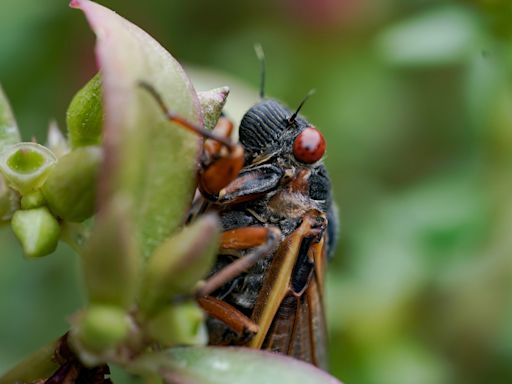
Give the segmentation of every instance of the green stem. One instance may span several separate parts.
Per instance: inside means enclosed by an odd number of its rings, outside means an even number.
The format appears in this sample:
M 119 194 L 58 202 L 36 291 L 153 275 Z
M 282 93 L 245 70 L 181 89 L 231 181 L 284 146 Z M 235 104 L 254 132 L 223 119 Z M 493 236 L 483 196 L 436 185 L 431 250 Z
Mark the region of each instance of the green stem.
M 6 373 L 0 378 L 0 384 L 25 383 L 33 382 L 40 379 L 50 377 L 58 368 L 58 364 L 53 360 L 55 351 L 58 346 L 59 341 L 54 341 L 35 352 Z

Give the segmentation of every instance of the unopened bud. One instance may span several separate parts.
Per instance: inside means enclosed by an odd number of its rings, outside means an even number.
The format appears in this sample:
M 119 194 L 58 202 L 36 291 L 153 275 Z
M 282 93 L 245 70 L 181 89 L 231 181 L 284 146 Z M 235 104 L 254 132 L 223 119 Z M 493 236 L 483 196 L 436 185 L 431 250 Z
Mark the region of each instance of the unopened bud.
M 45 206 L 40 208 L 25 210 L 19 210 L 14 213 L 11 222 L 12 229 L 22 246 L 25 254 L 30 257 L 37 257 L 44 256 L 53 252 L 57 246 L 60 234 L 60 227 L 58 222 Z

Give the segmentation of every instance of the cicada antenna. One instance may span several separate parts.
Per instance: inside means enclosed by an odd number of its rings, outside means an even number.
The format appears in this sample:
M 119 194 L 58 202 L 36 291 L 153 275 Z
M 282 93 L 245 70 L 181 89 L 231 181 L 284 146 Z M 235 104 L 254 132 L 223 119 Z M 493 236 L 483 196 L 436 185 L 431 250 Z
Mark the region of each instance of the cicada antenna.
M 257 57 L 260 63 L 260 84 L 259 93 L 260 99 L 264 99 L 265 89 L 265 81 L 266 73 L 265 56 L 264 51 L 262 45 L 258 43 L 254 44 L 254 49 Z
M 198 125 L 193 123 L 178 115 L 169 110 L 160 94 L 152 85 L 145 81 L 138 81 L 137 85 L 149 93 L 155 100 L 162 111 L 169 121 L 174 122 L 189 130 L 203 137 L 211 139 L 217 141 L 226 146 L 229 150 L 233 149 L 234 145 L 230 139 L 225 137 L 215 135 L 213 132 L 206 129 Z
M 293 114 L 288 120 L 288 121 L 290 124 L 294 123 L 297 116 L 305 103 L 316 91 L 315 89 L 312 89 L 308 91 L 308 92 L 302 100 L 299 105 L 295 112 Z

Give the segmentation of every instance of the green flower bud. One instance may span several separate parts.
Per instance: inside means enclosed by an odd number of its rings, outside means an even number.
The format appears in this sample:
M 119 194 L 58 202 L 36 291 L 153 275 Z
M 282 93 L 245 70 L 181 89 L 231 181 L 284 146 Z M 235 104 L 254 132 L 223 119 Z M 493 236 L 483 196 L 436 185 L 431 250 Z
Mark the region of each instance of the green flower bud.
M 43 206 L 45 204 L 45 200 L 43 195 L 40 191 L 37 191 L 30 193 L 22 197 L 21 202 L 21 208 L 25 210 L 36 208 Z
M 130 332 L 131 322 L 129 317 L 123 309 L 115 306 L 97 305 L 93 305 L 86 309 L 80 318 L 75 332 L 73 333 L 83 347 L 94 352 L 101 352 L 113 348 L 125 339 Z
M 52 171 L 42 188 L 42 192 L 51 211 L 57 216 L 67 221 L 76 222 L 80 222 L 91 216 L 95 210 L 96 190 L 99 167 L 102 160 L 102 152 L 99 147 L 91 146 L 79 148 L 61 157 Z
M 102 93 L 102 82 L 99 72 L 75 95 L 68 108 L 67 115 L 67 120 L 68 134 L 71 147 L 75 148 L 83 146 L 98 145 L 101 141 L 103 118 Z
M 30 257 L 37 257 L 44 256 L 53 252 L 57 245 L 60 234 L 60 227 L 58 221 L 51 214 L 46 207 L 33 209 L 16 211 L 12 217 L 11 224 L 13 231 L 20 242 L 26 255 Z
M 210 129 L 214 128 L 220 116 L 226 102 L 229 91 L 229 87 L 221 87 L 206 91 L 198 92 L 198 95 L 203 115 L 204 124 L 205 128 Z
M 147 332 L 152 339 L 165 347 L 169 347 L 179 345 L 203 345 L 207 343 L 207 334 L 204 322 L 204 314 L 195 302 L 187 302 L 168 307 L 159 312 L 157 315 L 150 319 L 147 325 Z
M 46 180 L 51 169 L 55 163 L 56 158 L 52 152 L 45 147 L 35 143 L 19 143 L 5 149 L 0 158 L 0 170 L 11 187 L 19 192 L 23 195 L 30 193 L 40 188 Z
M 162 243 L 156 250 L 149 260 L 145 273 L 140 300 L 140 307 L 143 312 L 150 314 L 157 312 L 164 306 L 166 306 L 173 295 L 191 293 L 198 280 L 206 276 L 212 266 L 218 247 L 219 223 L 216 215 L 211 214 L 202 217 L 194 223 L 186 227 L 180 232 Z

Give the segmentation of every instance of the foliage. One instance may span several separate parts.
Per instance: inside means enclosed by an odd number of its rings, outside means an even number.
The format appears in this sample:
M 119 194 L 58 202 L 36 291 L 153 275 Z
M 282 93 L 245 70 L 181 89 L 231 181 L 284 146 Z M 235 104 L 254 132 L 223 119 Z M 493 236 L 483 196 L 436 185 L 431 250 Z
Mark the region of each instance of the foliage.
M 227 111 L 243 111 L 258 93 L 235 87 L 240 78 L 258 88 L 258 65 L 251 50 L 255 41 L 263 44 L 267 55 L 267 93 L 294 106 L 312 86 L 318 90 L 302 110 L 323 132 L 327 140 L 327 162 L 341 214 L 341 243 L 330 265 L 327 288 L 332 372 L 346 382 L 365 384 L 454 383 L 506 383 L 512 380 L 510 273 L 510 203 L 511 93 L 510 0 L 461 0 L 411 1 L 398 0 L 288 1 L 226 2 L 149 0 L 143 3 L 106 0 L 102 2 L 147 28 L 178 56 L 203 83 L 194 83 L 201 89 L 232 85 Z M 71 95 L 96 72 L 86 27 L 57 0 L 35 3 L 30 0 L 4 0 L 0 2 L 0 76 L 27 141 L 34 135 L 42 143 L 49 117 L 57 117 L 62 126 Z M 36 264 L 23 262 L 20 249 L 8 230 L 0 232 L 0 300 L 4 312 L 16 315 L 0 318 L 0 370 L 5 370 L 31 351 L 67 330 L 66 317 L 81 305 L 80 277 L 68 247 L 60 245 L 53 257 L 40 259 Z M 420 29 L 422 42 L 407 37 Z M 440 34 L 439 25 L 453 32 Z M 413 55 L 421 45 L 421 57 Z M 408 29 L 417 21 L 421 28 Z M 391 39 L 402 29 L 398 41 Z M 224 81 L 221 73 L 232 75 Z
M 193 299 L 196 285 L 211 270 L 218 247 L 219 223 L 216 214 L 204 215 L 185 227 L 184 220 L 195 190 L 196 163 L 200 148 L 199 138 L 166 119 L 152 96 L 140 87 L 141 81 L 156 85 L 165 103 L 172 106 L 175 113 L 192 123 L 201 124 L 203 117 L 214 126 L 227 96 L 227 90 L 223 88 L 198 95 L 178 62 L 152 38 L 142 30 L 103 6 L 88 0 L 73 0 L 70 5 L 83 11 L 97 36 L 96 51 L 101 73 L 92 78 L 73 99 L 67 113 L 69 143 L 50 126 L 48 147 L 29 142 L 20 142 L 18 131 L 5 97 L 0 96 L 0 179 L 3 221 L 10 224 L 27 257 L 39 258 L 53 253 L 60 238 L 66 241 L 80 257 L 88 304 L 71 316 L 69 333 L 30 356 L 0 377 L 0 383 L 39 382 L 49 377 L 60 382 L 104 382 L 105 364 L 120 366 L 125 373 L 140 377 L 146 382 L 176 382 L 175 377 L 185 377 L 189 383 L 210 383 L 209 355 L 214 354 L 216 363 L 230 367 L 233 382 L 250 382 L 250 376 L 264 366 L 268 371 L 265 380 L 269 382 L 295 382 L 298 374 L 311 382 L 339 382 L 317 369 L 303 363 L 240 349 L 234 354 L 208 348 L 166 350 L 179 345 L 204 345 L 206 341 L 204 314 Z M 286 369 L 292 363 L 298 368 L 294 374 L 287 374 Z M 239 358 L 246 359 L 243 369 L 235 369 Z

